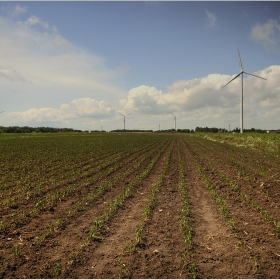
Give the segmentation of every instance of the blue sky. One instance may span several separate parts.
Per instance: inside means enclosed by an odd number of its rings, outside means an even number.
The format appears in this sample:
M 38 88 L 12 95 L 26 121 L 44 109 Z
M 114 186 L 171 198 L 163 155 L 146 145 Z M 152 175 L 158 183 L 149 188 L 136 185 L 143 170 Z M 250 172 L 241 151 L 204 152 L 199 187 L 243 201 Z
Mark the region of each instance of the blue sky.
M 275 129 L 280 127 L 280 4 L 276 2 L 222 2 L 200 1 L 160 2 L 150 1 L 98 2 L 92 1 L 80 2 L 0 2 L 0 48 L 1 52 L 0 65 L 0 111 L 6 111 L 0 115 L 0 125 L 6 126 L 13 125 L 68 127 L 93 130 L 102 128 L 108 130 L 123 128 L 123 119 L 119 113 L 130 114 L 126 119 L 126 129 L 133 129 L 166 129 L 173 128 L 173 114 L 177 115 L 177 128 L 194 128 L 200 126 L 234 128 L 239 126 L 241 79 L 237 79 L 226 87 L 222 88 L 232 77 L 240 72 L 237 47 L 240 51 L 244 70 L 268 79 L 266 81 L 250 76 L 244 75 L 244 128 L 252 128 Z

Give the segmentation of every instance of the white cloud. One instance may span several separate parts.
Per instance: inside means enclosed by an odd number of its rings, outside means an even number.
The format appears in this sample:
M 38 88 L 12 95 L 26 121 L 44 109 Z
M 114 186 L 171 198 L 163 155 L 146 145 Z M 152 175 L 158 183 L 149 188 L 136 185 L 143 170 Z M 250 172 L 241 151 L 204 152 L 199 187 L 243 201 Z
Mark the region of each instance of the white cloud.
M 9 18 L 0 17 L 0 53 L 2 53 L 0 64 L 1 98 L 1 102 L 5 104 L 5 108 L 11 107 L 11 112 L 13 104 L 8 100 L 12 98 L 15 99 L 22 98 L 22 104 L 26 101 L 25 95 L 31 100 L 37 99 L 36 107 L 44 107 L 44 104 L 40 104 L 40 100 L 44 100 L 48 97 L 49 105 L 54 107 L 62 103 L 66 97 L 69 101 L 69 96 L 73 99 L 81 98 L 86 96 L 98 100 L 116 100 L 118 96 L 124 93 L 118 86 L 119 80 L 122 74 L 120 71 L 106 67 L 104 59 L 96 55 L 87 52 L 75 46 L 61 35 L 55 26 L 52 26 L 35 16 L 33 16 L 22 22 Z
M 222 89 L 222 87 L 235 76 L 212 74 L 205 77 L 188 81 L 184 80 L 180 80 L 169 86 L 166 93 L 155 88 L 144 85 L 131 89 L 125 99 L 120 100 L 121 107 L 127 112 L 137 112 L 138 114 L 163 115 L 167 115 L 172 112 L 180 115 L 176 121 L 185 119 L 185 127 L 191 127 L 186 124 L 190 124 L 194 123 L 198 126 L 208 122 L 211 127 L 220 124 L 222 128 L 224 123 L 235 123 L 234 127 L 239 125 L 240 100 L 241 88 L 241 81 L 240 77 Z M 280 82 L 279 78 L 280 72 L 280 66 L 274 65 L 257 72 L 255 74 L 268 79 L 267 81 L 246 75 L 244 77 L 244 113 L 246 117 L 245 127 L 256 127 L 256 122 L 263 124 L 267 112 L 272 112 L 280 107 Z M 270 123 L 275 123 L 280 122 L 280 116 L 276 117 L 274 113 L 275 118 Z
M 266 50 L 270 51 L 279 52 L 280 42 L 280 25 L 278 21 L 276 20 L 272 20 L 272 19 L 262 25 L 258 23 L 254 26 L 253 27 L 251 31 L 251 39 L 254 41 L 262 44 Z
M 212 13 L 207 10 L 205 11 L 207 15 L 208 24 L 207 27 L 211 28 L 216 26 L 216 24 L 217 18 L 215 13 Z
M 218 107 L 229 107 L 237 103 L 237 94 L 231 89 L 220 91 L 220 88 L 229 80 L 229 76 L 216 74 L 212 74 L 203 78 L 186 81 L 181 80 L 168 87 L 168 92 L 164 93 L 156 88 L 143 85 L 139 87 L 130 90 L 126 99 L 121 99 L 120 104 L 125 111 L 135 111 L 143 113 L 155 114 L 159 114 L 166 112 L 192 110 L 209 106 Z
M 35 108 L 31 109 L 21 112 L 14 112 L 5 114 L 3 120 L 15 125 L 19 123 L 30 123 L 52 122 L 59 123 L 62 125 L 67 123 L 72 120 L 79 121 L 79 119 L 93 119 L 108 118 L 114 116 L 115 112 L 109 103 L 104 101 L 99 102 L 93 99 L 87 98 L 81 98 L 72 101 L 66 104 L 62 104 L 59 109 L 51 108 Z
M 31 17 L 27 19 L 25 23 L 31 26 L 34 25 L 39 25 L 43 27 L 44 29 L 48 29 L 49 26 L 47 22 L 44 22 L 40 20 L 41 19 L 33 15 L 32 17 L 31 15 Z

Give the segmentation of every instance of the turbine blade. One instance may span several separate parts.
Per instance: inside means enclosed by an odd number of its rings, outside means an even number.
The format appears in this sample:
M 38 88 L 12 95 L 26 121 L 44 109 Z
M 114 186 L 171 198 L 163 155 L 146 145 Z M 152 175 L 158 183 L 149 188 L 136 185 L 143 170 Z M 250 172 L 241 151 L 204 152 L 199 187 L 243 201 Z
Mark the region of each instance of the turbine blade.
M 238 77 L 244 72 L 242 71 L 237 75 L 225 85 L 221 88 L 224 88 L 226 86 Z
M 239 50 L 238 48 L 239 61 L 240 66 L 241 70 L 242 72 L 243 70 L 242 63 Z
M 119 112 L 118 113 L 124 117 L 124 115 Z
M 266 78 L 261 77 L 254 74 L 250 73 L 244 71 L 245 74 L 246 72 L 246 74 L 254 76 L 262 79 L 267 80 Z

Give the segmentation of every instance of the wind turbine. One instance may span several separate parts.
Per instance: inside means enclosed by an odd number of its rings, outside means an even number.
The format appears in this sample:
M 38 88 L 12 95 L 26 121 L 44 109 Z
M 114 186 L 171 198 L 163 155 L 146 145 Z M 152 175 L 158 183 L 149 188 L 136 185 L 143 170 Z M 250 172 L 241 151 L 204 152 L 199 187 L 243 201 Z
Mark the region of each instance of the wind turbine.
M 127 115 L 126 116 L 124 115 L 119 112 L 118 113 L 124 117 L 124 131 L 125 129 L 125 118 Z M 131 113 L 127 114 L 130 115 L 130 114 Z
M 231 82 L 241 75 L 242 81 L 241 101 L 240 108 L 240 133 L 243 133 L 243 75 L 244 73 L 249 75 L 257 77 L 262 79 L 267 80 L 267 79 L 261 77 L 251 73 L 249 73 L 243 70 L 242 63 L 239 51 L 239 50 L 237 47 L 238 51 L 239 61 L 241 72 L 238 74 L 224 86 L 221 88 L 223 88 L 229 84 Z
M 172 113 L 171 113 L 174 117 L 174 126 L 176 132 L 176 118 L 177 116 Z

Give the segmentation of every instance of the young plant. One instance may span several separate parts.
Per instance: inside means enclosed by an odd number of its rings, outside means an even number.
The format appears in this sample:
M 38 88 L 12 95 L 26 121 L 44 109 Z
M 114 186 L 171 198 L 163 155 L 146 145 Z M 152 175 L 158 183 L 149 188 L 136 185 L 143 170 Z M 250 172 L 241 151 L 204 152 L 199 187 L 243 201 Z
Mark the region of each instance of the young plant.
M 94 239 L 96 235 L 96 231 L 94 229 L 90 229 L 88 234 L 88 238 L 89 240 L 93 240 Z
M 126 247 L 122 248 L 122 251 L 124 254 L 127 253 L 131 254 L 135 249 L 134 245 L 131 243 L 129 243 Z
M 62 265 L 60 264 L 56 264 L 55 268 L 54 269 L 55 276 L 60 276 L 62 272 Z
M 137 244 L 141 242 L 142 236 L 142 234 L 143 228 L 141 227 L 138 228 L 137 227 L 135 231 L 136 235 L 136 240 Z
M 4 221 L 0 221 L 0 231 L 4 231 L 5 230 L 5 226 L 3 222 Z
M 71 265 L 74 263 L 76 258 L 75 253 L 71 253 L 69 257 L 69 261 L 68 264 Z
M 21 256 L 21 253 L 19 247 L 14 247 L 13 250 L 14 258 L 17 258 Z

